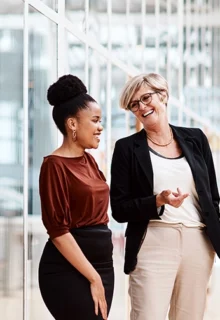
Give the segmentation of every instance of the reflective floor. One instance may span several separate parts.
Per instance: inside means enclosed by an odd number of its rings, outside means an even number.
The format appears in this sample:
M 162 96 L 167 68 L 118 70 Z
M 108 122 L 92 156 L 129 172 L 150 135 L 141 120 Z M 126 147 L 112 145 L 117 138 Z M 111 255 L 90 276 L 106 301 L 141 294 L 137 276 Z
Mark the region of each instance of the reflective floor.
M 0 288 L 0 319 L 9 320 L 23 320 L 22 301 L 23 297 L 22 284 L 22 276 L 19 266 L 22 254 L 22 242 L 17 242 L 17 247 L 13 246 L 16 250 L 10 256 L 11 261 L 5 269 L 0 259 L 0 266 L 1 282 L 2 286 Z M 123 274 L 123 256 L 124 244 L 123 229 L 113 232 L 114 251 L 115 281 L 115 289 L 112 307 L 108 320 L 129 320 L 129 299 L 127 294 L 128 288 L 128 277 Z M 30 262 L 28 268 L 28 274 L 29 284 L 27 301 L 28 313 L 28 320 L 37 320 L 41 319 L 48 320 L 52 320 L 53 318 L 49 313 L 44 304 L 40 295 L 37 282 L 37 273 L 38 263 L 42 247 L 46 238 L 41 234 L 39 242 L 39 236 L 32 239 L 32 241 L 36 247 L 34 252 L 33 258 Z M 213 270 L 213 272 L 208 291 L 207 306 L 204 320 L 220 320 L 220 307 L 219 303 L 220 289 L 220 260 L 216 259 Z M 6 279 L 1 275 L 3 274 L 7 275 L 6 268 L 10 269 L 10 279 Z M 13 232 L 12 237 L 10 241 L 17 241 L 16 232 Z M 8 290 L 1 290 L 5 288 Z

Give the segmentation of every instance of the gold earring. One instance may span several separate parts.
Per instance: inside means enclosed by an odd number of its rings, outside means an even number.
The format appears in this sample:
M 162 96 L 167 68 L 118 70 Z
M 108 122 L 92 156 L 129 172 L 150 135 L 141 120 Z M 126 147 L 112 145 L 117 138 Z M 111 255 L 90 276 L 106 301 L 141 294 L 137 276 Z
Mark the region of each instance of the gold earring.
M 76 133 L 76 130 L 73 130 L 73 136 L 72 134 L 73 140 L 75 143 L 77 139 Z

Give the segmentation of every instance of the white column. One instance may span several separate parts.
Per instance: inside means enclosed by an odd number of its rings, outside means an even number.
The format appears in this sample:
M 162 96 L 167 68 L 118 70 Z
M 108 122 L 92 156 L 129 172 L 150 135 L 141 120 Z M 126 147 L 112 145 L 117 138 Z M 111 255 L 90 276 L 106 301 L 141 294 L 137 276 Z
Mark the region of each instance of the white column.
M 65 40 L 66 39 L 66 35 L 64 26 L 65 14 L 65 0 L 58 0 L 58 33 L 57 52 L 58 61 L 57 59 L 58 66 L 57 67 L 58 73 L 58 77 L 62 76 L 66 73 L 66 69 L 67 53 L 67 47 L 68 47 Z M 57 143 L 58 148 L 62 143 L 63 139 L 63 137 L 59 130 L 57 130 Z
M 87 41 L 85 44 L 85 83 L 86 87 L 88 87 L 89 79 L 89 47 Z M 85 33 L 88 37 L 89 25 L 89 0 L 85 0 Z
M 112 102 L 111 104 L 112 97 L 111 97 L 112 77 L 112 63 L 110 59 L 108 59 L 107 62 L 107 101 L 106 106 L 107 108 L 106 113 L 107 119 L 106 119 L 107 139 L 107 180 L 109 183 L 110 179 L 110 173 L 111 153 L 111 136 L 112 132 L 111 128 L 112 124 L 111 117 L 111 108 Z M 111 56 L 112 50 L 112 34 L 111 30 L 112 24 L 112 0 L 109 0 L 107 3 L 108 26 L 108 47 L 107 45 L 109 55 Z
M 159 45 L 160 29 L 159 21 L 160 13 L 160 0 L 155 0 L 155 13 L 156 29 L 156 37 L 155 42 L 156 58 L 156 62 L 155 69 L 156 73 L 159 73 L 159 62 L 160 54 Z
M 141 70 L 143 74 L 145 71 L 145 50 L 146 40 L 145 42 L 146 36 L 145 32 L 146 28 L 145 26 L 146 14 L 146 0 L 141 0 L 141 28 L 142 32 L 141 37 L 141 49 L 142 53 Z
M 180 101 L 178 115 L 178 125 L 182 125 L 183 111 L 182 109 L 183 105 L 183 13 L 184 15 L 183 8 L 183 0 L 178 0 L 178 46 L 179 64 L 178 83 L 178 97 Z
M 29 144 L 28 129 L 29 125 L 28 120 L 28 83 L 29 79 L 28 74 L 29 70 L 28 66 L 29 56 L 28 54 L 29 50 L 29 5 L 28 1 L 24 1 L 24 17 L 23 50 L 23 117 L 24 121 L 23 126 L 23 168 L 24 172 L 23 187 L 23 320 L 28 320 L 28 258 L 28 191 L 29 185 L 28 181 L 29 161 Z
M 166 7 L 167 13 L 168 28 L 167 31 L 167 69 L 166 71 L 168 84 L 171 89 L 171 61 L 170 57 L 171 51 L 171 36 L 170 32 L 171 20 L 171 0 L 167 0 L 167 9 Z M 171 119 L 171 115 L 172 109 L 171 104 L 169 105 L 167 111 L 168 117 L 169 122 Z M 171 95 L 171 92 L 170 93 Z

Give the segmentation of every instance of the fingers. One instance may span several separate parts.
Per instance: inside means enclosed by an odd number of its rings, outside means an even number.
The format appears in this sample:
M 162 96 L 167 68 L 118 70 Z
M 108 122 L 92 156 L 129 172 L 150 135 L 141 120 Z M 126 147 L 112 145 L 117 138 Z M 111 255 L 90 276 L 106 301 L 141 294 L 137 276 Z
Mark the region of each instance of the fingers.
M 165 199 L 169 197 L 169 195 L 173 192 L 170 190 L 163 190 L 160 195 L 161 195 L 163 199 Z
M 94 299 L 95 309 L 95 314 L 98 315 L 98 307 L 99 303 L 98 305 L 98 300 Z
M 173 192 L 171 190 L 165 190 L 162 192 L 164 197 L 170 196 L 169 195 Z
M 181 206 L 182 205 L 184 201 L 189 195 L 188 193 L 181 193 L 183 192 L 179 189 L 181 188 L 177 188 L 177 192 L 172 192 L 171 195 L 168 196 L 168 204 L 172 206 L 177 208 Z
M 183 194 L 185 195 L 177 196 L 176 196 L 172 199 L 170 199 L 169 204 L 172 206 L 177 208 L 181 206 L 183 203 L 186 197 L 188 197 L 188 194 Z
M 94 299 L 95 309 L 95 313 L 98 317 L 99 310 L 99 308 L 103 319 L 106 320 L 107 318 L 107 304 L 105 299 L 99 300 Z
M 107 320 L 107 305 L 106 300 L 100 300 L 99 302 L 99 306 L 102 316 L 104 320 Z
M 177 207 L 181 206 L 183 202 L 189 195 L 188 193 L 181 193 L 183 192 L 179 189 L 181 188 L 177 188 L 177 192 L 173 192 L 170 190 L 165 190 L 161 192 L 160 197 L 162 197 L 162 203 L 171 205 L 172 206 Z
M 107 303 L 105 297 L 105 291 L 101 281 L 100 280 L 96 282 L 94 282 L 90 284 L 92 297 L 94 302 L 95 312 L 96 315 L 98 316 L 100 310 L 102 317 L 105 320 L 107 320 Z
M 178 197 L 184 199 L 190 195 L 188 193 L 184 194 L 179 195 L 181 194 L 174 192 L 171 193 L 176 197 Z
M 183 198 L 184 199 L 188 197 L 189 195 L 189 193 L 185 193 L 183 194 L 181 190 L 178 188 L 177 189 L 179 196 L 182 196 Z
M 171 193 L 176 197 L 180 196 L 179 195 L 179 193 L 173 192 Z
M 183 194 L 181 190 L 179 190 L 181 189 L 177 187 L 177 192 L 172 192 L 172 194 L 176 197 L 181 197 L 181 195 L 184 199 L 185 198 L 190 194 L 187 193 Z

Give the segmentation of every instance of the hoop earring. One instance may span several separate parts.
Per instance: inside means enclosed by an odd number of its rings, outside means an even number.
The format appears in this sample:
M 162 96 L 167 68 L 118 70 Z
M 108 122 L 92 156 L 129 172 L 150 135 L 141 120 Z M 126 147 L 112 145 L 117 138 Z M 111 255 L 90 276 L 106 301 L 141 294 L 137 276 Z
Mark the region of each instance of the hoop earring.
M 73 141 L 76 142 L 77 138 L 76 134 L 76 130 L 74 130 L 73 133 L 72 138 L 73 136 Z

